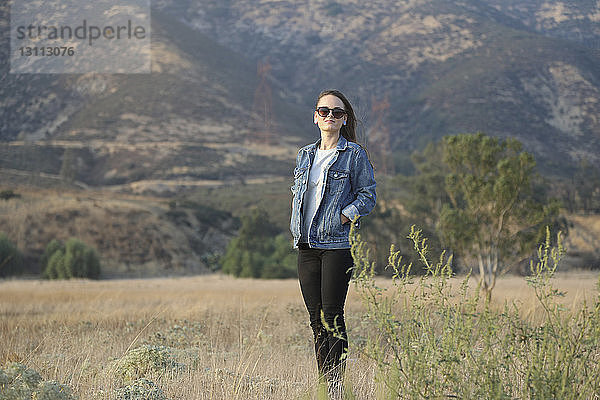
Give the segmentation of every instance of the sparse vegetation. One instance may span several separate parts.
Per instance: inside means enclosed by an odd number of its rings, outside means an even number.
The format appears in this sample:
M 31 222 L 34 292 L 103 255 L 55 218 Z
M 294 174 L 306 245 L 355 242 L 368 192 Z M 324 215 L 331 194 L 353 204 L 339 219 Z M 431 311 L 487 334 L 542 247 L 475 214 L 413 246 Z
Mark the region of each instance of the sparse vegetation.
M 318 398 L 318 380 L 311 341 L 311 333 L 297 280 L 262 280 L 242 279 L 222 275 L 141 280 L 66 281 L 0 281 L 0 343 L 0 364 L 16 361 L 33 366 L 43 378 L 67 384 L 80 400 L 121 400 L 120 395 L 139 393 L 158 393 L 155 386 L 169 399 L 236 399 L 261 400 Z M 352 285 L 346 306 L 350 345 L 347 374 L 348 387 L 357 400 L 388 399 L 384 378 L 367 352 L 375 328 L 364 319 L 367 310 L 356 286 Z M 545 312 L 523 278 L 503 277 L 499 281 L 489 310 L 503 313 L 505 299 L 509 306 L 518 308 L 521 318 L 526 321 L 540 321 Z M 555 280 L 556 288 L 565 294 L 560 303 L 569 310 L 579 310 L 585 302 L 591 303 L 598 295 L 594 282 L 598 274 L 587 273 L 562 275 Z M 143 377 L 125 383 L 112 367 L 119 359 L 139 364 L 139 371 L 149 364 L 146 349 L 136 358 L 131 355 L 139 349 L 159 348 L 168 351 L 166 367 L 149 368 Z M 458 302 L 463 278 L 450 277 L 445 290 Z M 397 316 L 405 318 L 404 300 L 409 301 L 413 291 L 397 292 L 400 302 Z M 391 280 L 375 277 L 375 284 L 390 294 L 394 288 Z M 462 349 L 469 348 L 472 354 L 478 354 L 480 346 L 474 341 L 471 348 L 462 342 Z M 413 340 L 418 330 L 408 332 L 406 324 L 405 331 L 416 347 L 424 344 Z M 423 314 L 441 318 L 432 304 Z M 473 279 L 468 279 L 468 293 L 475 293 L 476 285 Z M 430 277 L 423 277 L 423 283 L 435 288 Z M 445 349 L 445 342 L 439 342 L 436 352 Z M 419 284 L 421 277 L 414 277 L 415 286 Z M 185 370 L 171 367 L 185 364 Z M 538 331 L 523 331 L 532 336 Z M 424 329 L 425 338 L 433 338 Z M 535 335 L 527 343 L 534 343 Z

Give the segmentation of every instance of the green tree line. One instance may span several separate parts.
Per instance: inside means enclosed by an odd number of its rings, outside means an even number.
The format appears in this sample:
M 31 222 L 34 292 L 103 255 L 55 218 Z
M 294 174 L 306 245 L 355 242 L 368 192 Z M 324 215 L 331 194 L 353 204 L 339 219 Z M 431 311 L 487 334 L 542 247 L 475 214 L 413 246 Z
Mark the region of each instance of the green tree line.
M 42 268 L 42 277 L 46 279 L 60 279 L 81 278 L 98 279 L 101 271 L 101 264 L 99 256 L 95 249 L 76 238 L 70 238 L 64 243 L 58 240 L 53 240 L 47 245 L 40 261 Z M 9 239 L 4 233 L 0 233 L 0 277 L 18 276 L 22 274 L 24 267 L 23 254 Z

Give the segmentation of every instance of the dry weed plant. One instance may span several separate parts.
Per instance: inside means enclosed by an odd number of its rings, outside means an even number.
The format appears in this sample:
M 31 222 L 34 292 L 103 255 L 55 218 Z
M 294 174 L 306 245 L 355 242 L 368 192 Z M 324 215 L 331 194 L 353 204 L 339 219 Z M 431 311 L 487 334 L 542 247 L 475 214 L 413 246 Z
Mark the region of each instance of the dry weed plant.
M 600 281 L 597 276 L 592 281 L 598 286 L 580 303 L 568 305 L 562 300 L 566 293 L 557 287 L 554 276 L 564 250 L 560 233 L 554 247 L 548 229 L 545 242 L 539 247 L 537 261 L 531 263 L 531 275 L 525 280 L 534 298 L 533 313 L 524 317 L 518 302 L 507 298 L 503 306 L 492 305 L 480 286 L 470 287 L 469 276 L 464 277 L 458 286 L 452 285 L 451 257 L 442 252 L 437 261 L 431 260 L 426 239 L 414 225 L 408 236 L 426 273 L 418 278 L 410 274 L 412 264 L 403 263 L 400 252 L 391 245 L 388 266 L 394 273 L 389 287 L 380 287 L 374 276 L 374 266 L 359 235 L 351 227 L 352 251 L 357 265 L 354 282 L 366 308 L 365 321 L 369 332 L 364 352 L 377 366 L 376 379 L 384 385 L 383 398 L 422 399 L 438 398 L 485 399 L 572 399 L 600 397 L 600 382 L 596 379 L 600 374 Z

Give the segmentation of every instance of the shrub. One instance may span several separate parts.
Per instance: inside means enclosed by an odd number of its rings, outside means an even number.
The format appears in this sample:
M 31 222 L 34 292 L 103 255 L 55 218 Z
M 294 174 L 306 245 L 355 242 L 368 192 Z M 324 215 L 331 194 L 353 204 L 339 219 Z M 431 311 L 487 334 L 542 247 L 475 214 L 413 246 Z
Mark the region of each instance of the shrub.
M 540 246 L 538 253 L 539 260 L 531 265 L 532 276 L 527 279 L 543 311 L 534 321 L 522 318 L 516 305 L 506 305 L 501 311 L 494 310 L 485 296 L 481 296 L 481 285 L 474 292 L 468 289 L 469 275 L 464 279 L 457 294 L 450 284 L 451 258 L 442 253 L 437 263 L 430 261 L 426 240 L 413 225 L 409 238 L 428 274 L 418 279 L 410 275 L 411 264 L 403 264 L 398 252 L 391 245 L 388 265 L 393 271 L 392 288 L 387 290 L 378 287 L 374 277 L 374 266 L 369 260 L 369 254 L 360 238 L 351 227 L 352 251 L 356 266 L 354 282 L 367 308 L 365 320 L 371 334 L 363 351 L 376 365 L 379 377 L 389 398 L 480 398 L 495 399 L 518 398 L 547 398 L 560 399 L 595 398 L 600 392 L 600 334 L 600 297 L 591 309 L 586 305 L 572 312 L 566 309 L 556 300 L 562 294 L 552 287 L 551 280 L 563 252 L 559 234 L 557 247 L 553 247 L 548 229 L 545 243 Z
M 13 243 L 8 238 L 4 233 L 0 233 L 0 277 L 4 277 L 21 274 L 23 267 L 23 257 L 21 253 Z
M 69 386 L 60 383 L 55 381 L 42 381 L 38 386 L 36 390 L 32 393 L 31 400 L 71 400 L 74 398 L 72 394 Z
M 287 278 L 296 277 L 296 257 L 292 250 L 288 239 L 282 234 L 275 237 L 263 237 L 261 243 L 250 249 L 242 247 L 240 238 L 234 238 L 230 243 L 222 260 L 222 270 L 224 273 L 244 278 L 280 279 Z
M 10 381 L 18 381 L 26 386 L 31 388 L 35 388 L 42 379 L 39 373 L 34 370 L 29 368 L 23 364 L 19 363 L 10 363 L 6 368 L 5 372 L 8 377 Z
M 16 193 L 12 190 L 3 190 L 1 191 L 0 192 L 0 199 L 4 200 L 8 200 L 14 198 L 21 198 L 21 195 L 17 193 Z
M 168 400 L 161 389 L 153 382 L 145 378 L 141 378 L 134 381 L 130 384 L 120 388 L 115 391 L 116 397 L 119 400 Z
M 70 238 L 64 245 L 59 241 L 53 240 L 48 244 L 42 257 L 43 273 L 43 277 L 50 279 L 91 278 L 89 279 L 97 279 L 100 274 L 100 261 L 96 250 L 75 238 Z
M 56 280 L 57 276 L 47 276 L 47 269 L 50 260 L 52 256 L 60 250 L 64 253 L 64 245 L 60 240 L 54 239 L 48 243 L 40 261 L 40 265 L 42 266 L 43 272 L 43 277 Z
M 38 372 L 20 363 L 10 363 L 5 370 L 0 368 L 0 399 L 5 400 L 23 400 L 27 399 L 38 400 L 73 400 L 74 398 L 70 389 L 67 385 L 61 384 L 55 381 L 44 381 Z
M 164 346 L 144 345 L 130 350 L 122 357 L 113 363 L 111 369 L 119 379 L 126 383 L 131 383 L 151 372 L 164 371 L 177 371 L 182 370 L 185 366 L 176 362 L 174 357 L 170 348 Z

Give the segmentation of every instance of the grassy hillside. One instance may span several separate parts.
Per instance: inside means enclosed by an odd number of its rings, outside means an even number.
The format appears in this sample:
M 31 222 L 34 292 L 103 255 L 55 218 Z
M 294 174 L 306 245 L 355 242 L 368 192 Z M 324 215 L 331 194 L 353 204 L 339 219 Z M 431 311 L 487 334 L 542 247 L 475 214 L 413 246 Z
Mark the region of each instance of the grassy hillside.
M 42 267 L 39 262 L 46 245 L 53 239 L 64 241 L 71 237 L 75 237 L 96 248 L 102 260 L 102 277 L 128 276 L 141 277 L 199 274 L 209 272 L 216 267 L 215 262 L 239 227 L 239 220 L 227 212 L 189 201 L 183 204 L 149 197 L 118 195 L 112 192 L 66 189 L 33 189 L 19 188 L 16 192 L 21 196 L 0 202 L 0 229 L 25 255 L 26 274 L 38 275 Z

